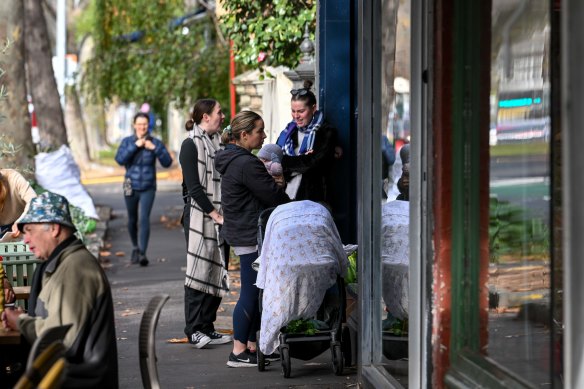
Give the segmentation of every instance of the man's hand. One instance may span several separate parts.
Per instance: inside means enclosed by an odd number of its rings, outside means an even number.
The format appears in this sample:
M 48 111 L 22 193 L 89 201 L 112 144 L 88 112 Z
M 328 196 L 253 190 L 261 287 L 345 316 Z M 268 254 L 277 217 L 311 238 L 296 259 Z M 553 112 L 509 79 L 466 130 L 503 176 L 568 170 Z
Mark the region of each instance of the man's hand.
M 2 314 L 2 323 L 4 328 L 8 329 L 17 330 L 18 328 L 17 321 L 18 323 L 18 318 L 24 311 L 20 308 L 16 309 L 10 308 L 6 308 Z

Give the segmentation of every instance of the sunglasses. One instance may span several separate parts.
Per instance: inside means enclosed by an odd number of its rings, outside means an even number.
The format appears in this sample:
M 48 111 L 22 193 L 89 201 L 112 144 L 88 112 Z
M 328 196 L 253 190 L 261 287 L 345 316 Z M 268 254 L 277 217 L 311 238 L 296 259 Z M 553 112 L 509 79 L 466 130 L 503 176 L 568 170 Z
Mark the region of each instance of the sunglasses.
M 291 96 L 302 96 L 306 95 L 309 91 L 307 89 L 303 88 L 299 89 L 293 89 L 289 92 L 293 95 Z

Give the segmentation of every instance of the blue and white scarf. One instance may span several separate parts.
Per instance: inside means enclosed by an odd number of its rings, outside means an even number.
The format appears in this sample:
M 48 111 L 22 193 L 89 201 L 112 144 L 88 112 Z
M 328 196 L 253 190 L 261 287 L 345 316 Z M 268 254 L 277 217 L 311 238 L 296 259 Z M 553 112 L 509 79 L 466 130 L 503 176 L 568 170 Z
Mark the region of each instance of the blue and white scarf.
M 295 121 L 290 122 L 282 132 L 279 137 L 276 143 L 282 148 L 285 155 L 291 156 L 302 155 L 313 149 L 316 132 L 320 127 L 324 120 L 324 116 L 321 111 L 316 110 L 311 121 L 307 127 L 298 127 Z M 297 155 L 294 149 L 294 135 L 296 135 L 297 131 L 299 131 L 304 134 L 304 137 Z

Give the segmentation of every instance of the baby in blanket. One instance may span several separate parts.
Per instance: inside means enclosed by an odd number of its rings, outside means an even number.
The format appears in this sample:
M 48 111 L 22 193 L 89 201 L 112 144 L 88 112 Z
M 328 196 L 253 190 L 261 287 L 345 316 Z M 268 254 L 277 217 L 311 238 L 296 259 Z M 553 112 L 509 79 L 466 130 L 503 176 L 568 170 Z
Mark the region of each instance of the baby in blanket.
M 279 187 L 283 187 L 285 184 L 283 173 L 282 163 L 283 151 L 278 145 L 274 144 L 266 144 L 258 152 L 257 156 L 264 164 L 268 172 L 275 180 Z

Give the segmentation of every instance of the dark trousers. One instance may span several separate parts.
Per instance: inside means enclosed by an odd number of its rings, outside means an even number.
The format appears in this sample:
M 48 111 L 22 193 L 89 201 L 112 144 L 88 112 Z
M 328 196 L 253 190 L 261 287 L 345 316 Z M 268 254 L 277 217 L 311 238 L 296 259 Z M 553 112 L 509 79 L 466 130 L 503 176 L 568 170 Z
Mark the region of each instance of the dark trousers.
M 141 191 L 135 190 L 131 196 L 124 196 L 125 201 L 128 214 L 128 230 L 133 246 L 139 248 L 141 253 L 145 254 L 148 246 L 150 231 L 150 215 L 153 205 L 155 197 L 155 188 Z
M 214 296 L 185 286 L 185 319 L 186 325 L 184 331 L 186 335 L 190 337 L 190 335 L 197 331 L 208 333 L 214 331 L 214 322 L 216 319 L 216 313 L 222 300 L 221 297 Z
M 239 299 L 234 309 L 233 316 L 234 338 L 235 339 L 245 344 L 249 341 L 256 342 L 256 333 L 260 327 L 259 296 L 259 290 L 255 285 L 257 277 L 257 272 L 252 269 L 251 265 L 258 257 L 258 253 L 256 252 L 250 254 L 242 255 L 240 257 L 241 287 Z

